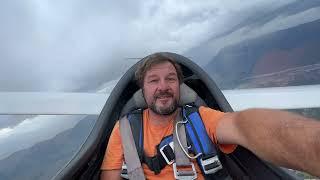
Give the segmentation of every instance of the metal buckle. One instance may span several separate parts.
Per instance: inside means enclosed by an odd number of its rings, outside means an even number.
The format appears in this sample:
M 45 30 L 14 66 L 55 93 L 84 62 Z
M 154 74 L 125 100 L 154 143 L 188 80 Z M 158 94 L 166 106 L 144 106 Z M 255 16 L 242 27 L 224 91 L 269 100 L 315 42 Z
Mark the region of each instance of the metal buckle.
M 168 165 L 169 165 L 173 164 L 174 160 L 173 158 L 170 162 L 168 158 L 163 151 L 165 147 L 169 145 L 170 147 L 173 151 L 174 153 L 174 147 L 173 142 L 169 142 L 171 143 L 167 144 L 164 146 L 160 148 L 160 152 L 163 157 Z
M 223 168 L 219 159 L 218 158 L 217 154 L 216 156 L 214 156 L 210 158 L 203 160 L 204 159 L 200 158 L 200 163 L 205 174 L 211 174 L 215 173 L 221 169 Z M 206 166 L 211 166 L 213 167 L 208 167 L 211 169 L 206 168 Z
M 122 168 L 120 176 L 125 179 L 129 179 L 127 172 L 127 167 L 125 163 L 123 163 L 122 166 Z
M 196 172 L 194 164 L 191 161 L 190 163 L 191 168 L 192 166 L 192 171 L 182 170 L 178 171 L 176 164 L 177 163 L 173 163 L 173 167 L 174 175 L 175 179 L 188 180 L 192 179 L 192 180 L 197 178 L 197 172 Z

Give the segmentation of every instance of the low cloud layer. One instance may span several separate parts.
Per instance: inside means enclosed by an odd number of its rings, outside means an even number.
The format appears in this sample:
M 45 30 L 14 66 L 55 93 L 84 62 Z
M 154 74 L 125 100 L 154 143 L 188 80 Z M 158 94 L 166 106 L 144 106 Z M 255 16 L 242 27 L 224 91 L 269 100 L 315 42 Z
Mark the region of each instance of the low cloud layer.
M 11 127 L 2 129 L 0 129 L 0 159 L 4 158 L 13 153 L 20 150 L 31 147 L 33 145 L 42 141 L 50 139 L 55 137 L 59 133 L 69 129 L 75 126 L 84 116 L 81 115 L 77 116 L 72 116 L 62 115 L 58 116 L 50 115 L 52 116 L 46 115 L 39 116 L 25 119 L 24 121 L 12 128 Z

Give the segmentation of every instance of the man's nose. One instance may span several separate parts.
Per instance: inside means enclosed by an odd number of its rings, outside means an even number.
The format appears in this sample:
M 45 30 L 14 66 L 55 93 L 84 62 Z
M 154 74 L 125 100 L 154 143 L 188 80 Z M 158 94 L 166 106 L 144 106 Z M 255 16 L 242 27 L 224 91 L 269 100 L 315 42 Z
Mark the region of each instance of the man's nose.
M 169 86 L 168 87 L 168 82 L 165 81 L 167 80 L 160 80 L 159 87 L 158 88 L 162 90 L 167 90 Z

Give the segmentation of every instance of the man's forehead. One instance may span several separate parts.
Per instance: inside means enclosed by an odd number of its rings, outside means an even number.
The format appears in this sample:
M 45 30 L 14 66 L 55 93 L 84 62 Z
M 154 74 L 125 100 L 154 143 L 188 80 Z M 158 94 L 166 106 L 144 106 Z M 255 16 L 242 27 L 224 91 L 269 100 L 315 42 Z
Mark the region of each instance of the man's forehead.
M 150 69 L 146 71 L 146 76 L 148 76 L 156 73 L 161 71 L 163 74 L 163 72 L 167 72 L 169 74 L 177 74 L 175 67 L 169 62 L 164 63 L 158 64 L 153 65 Z

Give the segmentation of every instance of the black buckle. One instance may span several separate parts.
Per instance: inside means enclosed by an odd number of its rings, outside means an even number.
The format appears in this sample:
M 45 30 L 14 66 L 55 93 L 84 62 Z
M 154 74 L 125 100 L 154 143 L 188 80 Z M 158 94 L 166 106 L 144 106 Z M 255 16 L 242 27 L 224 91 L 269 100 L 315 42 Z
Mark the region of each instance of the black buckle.
M 167 165 L 164 159 L 160 153 L 158 152 L 155 156 L 151 157 L 148 157 L 144 155 L 142 159 L 142 163 L 145 163 L 148 167 L 149 169 L 155 173 L 155 175 L 159 174 L 163 168 Z
M 173 145 L 173 142 L 169 142 L 171 143 L 164 145 L 166 146 L 161 147 L 160 150 L 159 150 L 162 156 L 168 165 L 169 165 L 173 164 L 175 157 Z

